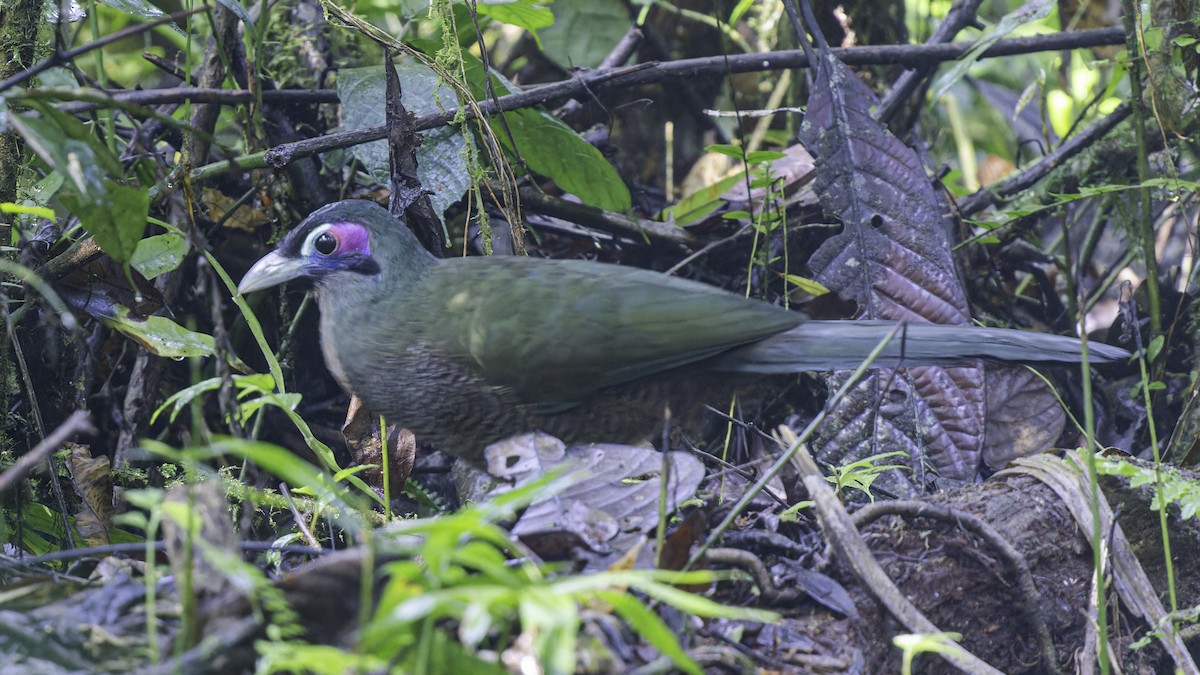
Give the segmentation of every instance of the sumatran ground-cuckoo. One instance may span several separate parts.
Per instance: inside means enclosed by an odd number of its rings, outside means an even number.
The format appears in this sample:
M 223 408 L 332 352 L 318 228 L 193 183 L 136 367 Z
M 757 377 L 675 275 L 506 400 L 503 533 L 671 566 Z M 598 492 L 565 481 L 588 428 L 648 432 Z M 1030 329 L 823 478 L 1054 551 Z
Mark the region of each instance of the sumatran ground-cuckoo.
M 890 321 L 810 321 L 802 314 L 698 283 L 644 270 L 596 262 L 508 256 L 437 258 L 422 248 L 410 230 L 383 208 L 368 201 L 342 201 L 316 210 L 246 274 L 238 289 L 244 294 L 303 277 L 314 282 L 320 313 L 320 338 L 327 365 L 341 385 L 387 419 L 408 426 L 419 439 L 460 457 L 478 458 L 485 444 L 522 432 L 541 430 L 567 440 L 627 442 L 648 437 L 662 421 L 666 403 L 684 420 L 705 402 L 727 404 L 729 395 L 770 375 L 857 367 L 896 326 Z M 1082 343 L 1075 338 L 1007 329 L 909 322 L 875 362 L 876 366 L 953 364 L 977 359 L 1018 362 L 1079 362 Z M 1129 357 L 1121 348 L 1091 342 L 1088 357 L 1095 364 Z

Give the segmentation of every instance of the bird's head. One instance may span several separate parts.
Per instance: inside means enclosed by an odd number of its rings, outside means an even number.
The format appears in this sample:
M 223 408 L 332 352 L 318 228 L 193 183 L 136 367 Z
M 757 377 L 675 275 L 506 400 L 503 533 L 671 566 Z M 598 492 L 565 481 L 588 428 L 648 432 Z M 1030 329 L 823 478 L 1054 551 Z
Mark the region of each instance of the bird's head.
M 331 204 L 312 213 L 284 238 L 277 248 L 254 264 L 240 282 L 238 289 L 241 294 L 268 288 L 296 279 L 306 278 L 321 286 L 332 280 L 381 276 L 385 267 L 406 268 L 404 261 L 391 260 L 399 254 L 419 259 L 428 256 L 408 229 L 386 210 L 371 201 L 349 200 Z

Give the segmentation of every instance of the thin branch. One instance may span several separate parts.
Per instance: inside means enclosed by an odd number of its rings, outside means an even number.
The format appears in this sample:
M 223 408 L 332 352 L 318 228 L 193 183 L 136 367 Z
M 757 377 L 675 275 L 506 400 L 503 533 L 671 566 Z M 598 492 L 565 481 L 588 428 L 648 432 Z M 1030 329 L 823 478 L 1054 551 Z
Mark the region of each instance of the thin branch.
M 485 115 L 570 99 L 600 89 L 635 86 L 675 78 L 690 78 L 746 72 L 806 67 L 807 60 L 801 50 L 691 59 L 663 63 L 655 62 L 619 68 L 581 72 L 567 80 L 539 86 L 478 104 L 479 114 Z M 386 128 L 382 126 L 342 132 L 273 147 L 265 152 L 199 167 L 192 173 L 192 180 L 200 180 L 238 169 L 281 168 L 294 161 L 320 153 L 386 138 Z M 884 63 L 899 63 L 913 66 L 957 59 L 970 49 L 971 42 L 933 45 L 903 45 L 833 49 L 833 53 L 850 65 L 868 65 Z M 1107 45 L 1123 44 L 1124 36 L 1120 29 L 1096 29 L 1071 33 L 1060 33 L 999 41 L 984 53 L 981 58 Z M 460 110 L 453 108 L 441 113 L 418 117 L 414 122 L 414 130 L 421 131 L 443 126 L 455 119 Z M 465 111 L 465 119 L 475 119 L 476 112 L 469 109 Z
M 588 90 L 628 87 L 675 78 L 694 78 L 703 76 L 802 67 L 809 63 L 801 50 L 790 50 L 770 53 L 682 60 L 664 63 L 654 62 L 618 69 L 590 71 L 572 79 L 533 88 L 479 104 L 479 111 L 485 115 L 574 97 Z M 970 50 L 971 43 L 933 45 L 905 45 L 830 50 L 849 65 L 865 65 L 877 63 L 919 64 L 934 61 L 954 60 Z M 1049 50 L 1067 49 L 1098 44 L 1118 44 L 1125 39 L 1120 29 L 1098 29 L 1071 34 L 1058 34 L 1000 41 L 984 53 L 981 58 Z M 292 161 L 318 153 L 382 139 L 387 135 L 383 125 L 277 146 L 267 151 L 266 161 L 279 169 Z M 447 124 L 459 113 L 456 107 L 441 114 L 422 116 L 415 121 L 414 129 L 422 130 Z M 472 111 L 466 110 L 466 119 L 474 118 Z
M 211 8 L 207 5 L 169 14 L 149 22 L 128 27 L 76 48 L 63 52 L 57 52 L 45 60 L 5 80 L 0 83 L 0 93 L 20 84 L 51 68 L 65 64 L 78 56 L 121 40 L 150 30 L 158 26 L 176 21 L 199 13 L 208 12 Z
M 35 466 L 46 459 L 50 454 L 59 449 L 71 438 L 77 434 L 95 431 L 89 420 L 90 414 L 86 411 L 80 410 L 73 413 L 56 429 L 48 435 L 36 446 L 0 475 L 0 495 L 10 489 L 28 473 Z
M 58 106 L 60 110 L 69 114 L 76 114 L 102 107 L 103 101 L 85 101 L 94 97 L 103 97 L 115 102 L 144 106 L 180 103 L 188 101 L 196 103 L 240 104 L 256 102 L 256 92 L 249 90 L 238 90 L 192 87 L 177 87 L 168 89 L 136 90 L 103 90 L 80 88 L 42 88 L 37 91 L 38 97 L 63 100 L 86 99 Z M 261 92 L 263 102 L 289 105 L 304 104 L 339 103 L 339 98 L 335 89 L 308 89 L 304 90 L 266 90 Z
M 608 233 L 642 241 L 647 236 L 654 240 L 668 242 L 680 245 L 689 245 L 697 243 L 696 237 L 684 229 L 668 223 L 633 218 L 617 213 L 608 212 L 589 205 L 548 196 L 536 190 L 523 188 L 518 192 L 525 211 L 560 218 Z

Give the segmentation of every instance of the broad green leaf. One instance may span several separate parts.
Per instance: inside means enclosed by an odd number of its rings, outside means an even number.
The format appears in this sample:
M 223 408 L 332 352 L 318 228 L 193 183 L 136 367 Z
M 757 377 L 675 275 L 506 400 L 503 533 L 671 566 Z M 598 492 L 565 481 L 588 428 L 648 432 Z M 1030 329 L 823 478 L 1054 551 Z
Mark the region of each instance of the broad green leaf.
M 128 263 L 145 229 L 150 197 L 145 189 L 117 184 L 116 179 L 125 175 L 125 170 L 109 149 L 83 124 L 51 106 L 32 102 L 41 116 L 12 116 L 9 121 L 35 152 L 58 173 L 66 179 L 61 199 L 95 238 L 97 244 L 117 262 Z
M 579 67 L 596 68 L 629 30 L 631 19 L 627 3 L 621 0 L 556 0 L 553 6 L 555 20 L 554 25 L 543 30 L 539 34 L 545 55 L 564 68 Z
M 184 238 L 176 234 L 169 233 L 161 235 L 156 235 L 140 240 L 137 244 L 130 261 L 131 265 L 148 280 L 153 279 L 162 274 L 178 268 L 184 259 L 189 246 Z
M 615 170 L 599 151 L 565 124 L 550 115 L 530 109 L 519 110 L 515 124 L 509 119 L 515 141 L 527 165 L 535 172 L 552 179 L 561 189 L 578 197 L 584 202 L 609 211 L 626 212 L 631 208 L 632 201 L 627 187 Z M 506 144 L 507 139 L 501 128 L 500 139 Z
M 166 14 L 162 10 L 145 0 L 100 0 L 103 4 L 116 9 L 135 18 L 151 20 L 160 18 Z
M 552 26 L 555 22 L 555 18 L 545 0 L 482 0 L 475 5 L 479 14 L 490 17 L 497 21 L 522 28 L 529 31 L 538 39 L 538 31 Z
M 62 115 L 56 116 L 52 114 L 41 116 L 14 115 L 9 118 L 10 123 L 24 139 L 28 147 L 66 179 L 66 186 L 81 194 L 92 191 L 103 192 L 103 181 L 108 177 L 123 175 L 123 170 L 116 158 L 81 123 Z
M 704 147 L 705 152 L 712 152 L 728 156 L 740 160 L 744 160 L 746 156 L 744 149 L 740 146 L 729 144 L 715 144 Z
M 133 339 L 155 355 L 170 358 L 209 356 L 215 352 L 215 342 L 211 336 L 189 330 L 166 317 L 150 316 L 143 320 L 133 318 L 126 307 L 118 306 L 117 312 L 112 316 L 101 319 L 105 324 Z
M 777 151 L 754 151 L 746 154 L 746 161 L 751 164 L 756 164 L 765 163 L 782 159 L 788 156 L 786 153 Z
M 139 186 L 123 186 L 105 178 L 102 182 L 100 192 L 92 191 L 82 194 L 63 194 L 60 199 L 79 218 L 81 223 L 93 236 L 97 244 L 114 260 L 120 263 L 130 262 L 146 227 L 150 199 L 148 191 Z
M 42 534 L 53 538 L 62 544 L 66 539 L 62 524 L 62 520 L 57 512 L 40 503 L 29 502 L 19 511 L 23 530 L 22 547 L 36 555 L 44 555 L 60 547 Z
M 635 632 L 672 660 L 677 667 L 686 672 L 700 675 L 703 671 L 687 654 L 680 644 L 679 639 L 659 616 L 648 608 L 638 599 L 629 594 L 616 591 L 600 591 L 598 595 L 600 599 L 610 604 L 620 617 L 624 619 Z
M 462 160 L 467 147 L 463 135 L 456 127 L 443 127 L 421 133 L 423 141 L 417 150 L 418 176 L 423 186 L 432 192 L 430 198 L 436 213 L 441 216 L 449 206 L 459 200 L 470 185 L 470 177 Z M 343 107 L 343 119 L 347 130 L 383 125 L 386 120 L 386 77 L 382 66 L 340 69 L 337 80 L 338 95 Z M 410 59 L 403 59 L 395 64 L 400 81 L 402 101 L 406 109 L 417 116 L 439 112 L 457 104 L 453 90 L 440 86 L 438 77 L 427 67 Z M 367 169 L 376 181 L 386 185 L 390 179 L 389 149 L 385 139 L 351 147 L 351 152 Z
M 734 186 L 745 179 L 745 171 L 739 171 L 712 184 L 699 189 L 665 210 L 660 214 L 659 219 L 683 227 L 699 222 L 727 203 L 720 197 Z
M 492 127 L 499 142 L 511 153 L 515 144 L 526 164 L 531 170 L 554 181 L 560 188 L 579 197 L 583 202 L 609 211 L 624 212 L 631 208 L 631 198 L 628 189 L 616 171 L 600 152 L 560 120 L 538 110 L 525 108 L 504 113 L 505 126 L 496 121 Z M 485 98 L 482 62 L 468 52 L 462 52 L 467 83 L 475 97 L 481 100 Z M 493 73 L 492 82 L 497 94 L 501 96 L 520 89 Z

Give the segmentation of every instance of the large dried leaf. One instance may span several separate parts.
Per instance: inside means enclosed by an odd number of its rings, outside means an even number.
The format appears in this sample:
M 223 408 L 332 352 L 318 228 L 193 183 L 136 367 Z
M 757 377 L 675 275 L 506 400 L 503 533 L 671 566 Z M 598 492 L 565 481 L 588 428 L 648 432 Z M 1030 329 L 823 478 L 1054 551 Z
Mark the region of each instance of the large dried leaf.
M 542 557 L 554 558 L 629 550 L 642 537 L 657 526 L 660 488 L 664 458 L 670 465 L 666 509 L 672 513 L 680 502 L 691 497 L 704 476 L 703 464 L 693 456 L 676 452 L 661 453 L 651 448 L 610 444 L 594 444 L 565 447 L 561 441 L 542 433 L 518 436 L 489 446 L 484 453 L 490 467 L 518 480 L 517 484 L 540 477 L 551 471 L 578 473 L 584 477 L 559 494 L 535 502 L 527 508 L 511 532 Z
M 87 546 L 99 546 L 109 544 L 112 527 L 113 509 L 113 483 L 110 463 L 108 456 L 92 457 L 89 446 L 75 443 L 68 443 L 70 454 L 68 460 L 72 483 L 80 499 L 80 511 L 76 513 L 76 528 Z
M 978 467 L 984 429 L 982 387 L 979 381 L 980 369 L 972 366 L 949 368 L 932 367 L 874 371 L 844 398 L 821 429 L 820 456 L 822 461 L 839 466 L 885 452 L 900 450 L 908 454 L 909 472 L 896 470 L 885 472 L 874 482 L 873 489 L 892 497 L 926 491 L 935 485 L 935 477 L 928 472 L 931 467 L 938 476 L 963 481 L 974 475 Z M 832 375 L 833 383 L 840 386 L 846 373 Z
M 810 260 L 815 280 L 836 293 L 858 303 L 863 318 L 966 325 L 969 320 L 966 301 L 951 258 L 944 216 L 948 211 L 933 188 L 916 153 L 888 133 L 868 113 L 878 102 L 870 90 L 845 66 L 827 54 L 818 63 L 816 79 L 800 140 L 821 163 L 815 186 L 826 212 L 841 219 L 845 230 L 825 243 Z M 887 451 L 907 450 L 914 476 L 892 471 L 876 484 L 899 495 L 926 488 L 925 464 L 932 466 L 942 477 L 963 480 L 973 477 L 978 466 L 984 434 L 983 368 L 966 366 L 951 368 L 919 368 L 904 372 L 876 371 L 839 405 L 822 431 L 821 459 L 838 465 Z M 834 374 L 835 385 L 844 377 Z
M 379 417 L 368 409 L 357 396 L 352 396 L 342 431 L 347 446 L 356 465 L 375 465 L 361 474 L 364 481 L 379 493 L 383 493 L 383 460 L 385 448 L 380 428 Z M 389 495 L 399 495 L 413 468 L 416 450 L 416 440 L 411 431 L 391 425 L 387 429 L 386 447 L 388 487 Z
M 987 372 L 987 422 L 983 455 L 984 462 L 992 469 L 1002 469 L 1015 459 L 1041 452 L 1052 446 L 1063 432 L 1067 416 L 1057 398 L 1046 382 L 1027 367 L 998 367 Z

